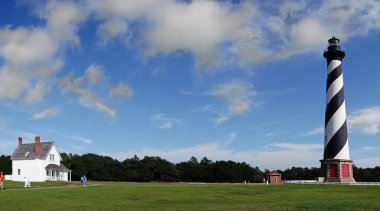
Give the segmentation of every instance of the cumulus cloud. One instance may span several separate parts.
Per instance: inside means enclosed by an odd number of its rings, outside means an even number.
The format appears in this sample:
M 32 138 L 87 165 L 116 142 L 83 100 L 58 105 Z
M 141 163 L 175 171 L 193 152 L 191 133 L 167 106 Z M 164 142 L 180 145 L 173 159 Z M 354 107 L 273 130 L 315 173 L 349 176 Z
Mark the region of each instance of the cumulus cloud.
M 233 160 L 239 162 L 246 162 L 253 166 L 257 166 L 263 169 L 284 169 L 296 166 L 309 167 L 320 166 L 319 160 L 323 157 L 323 144 L 305 144 L 283 143 L 276 143 L 267 145 L 263 151 L 252 151 L 246 150 L 238 151 L 229 149 L 219 143 L 213 142 L 181 148 L 165 150 L 150 148 L 146 148 L 135 150 L 130 150 L 126 152 L 105 152 L 104 154 L 123 160 L 129 157 L 136 155 L 141 157 L 146 156 L 159 156 L 173 162 L 180 162 L 188 160 L 192 155 L 199 159 L 206 157 L 212 160 Z
M 380 9 L 380 3 L 376 1 L 359 2 L 354 0 L 330 2 L 326 1 L 314 4 L 309 1 L 283 1 L 268 10 L 265 3 L 257 2 L 247 2 L 236 4 L 214 1 L 192 1 L 188 2 L 176 1 L 158 1 L 149 0 L 130 2 L 125 2 L 116 0 L 110 1 L 105 4 L 99 0 L 87 1 L 87 6 L 96 17 L 104 22 L 98 26 L 98 35 L 103 42 L 121 36 L 131 36 L 126 34 L 129 24 L 133 24 L 137 20 L 142 20 L 146 22 L 143 29 L 143 35 L 134 32 L 135 39 L 142 43 L 143 55 L 149 58 L 159 53 L 168 54 L 180 51 L 191 53 L 195 58 L 195 65 L 198 72 L 202 72 L 220 62 L 222 57 L 235 58 L 237 62 L 244 64 L 258 63 L 280 59 L 285 59 L 297 54 L 316 50 L 320 51 L 326 44 L 327 39 L 334 35 L 340 37 L 343 41 L 356 36 L 366 34 L 380 28 L 380 23 L 378 16 Z
M 7 26 L 0 28 L 0 57 L 5 60 L 0 68 L 0 90 L 8 90 L 6 91 L 0 91 L 0 99 L 5 99 L 16 100 L 25 96 L 25 102 L 30 103 L 36 103 L 41 102 L 48 89 L 50 82 L 49 78 L 64 64 L 57 53 L 68 44 L 79 45 L 79 38 L 76 34 L 77 30 L 77 25 L 84 20 L 83 13 L 76 3 L 69 2 L 49 1 L 44 7 L 43 12 L 39 16 L 47 22 L 45 26 L 27 27 L 17 27 Z M 38 48 L 38 53 L 35 52 Z
M 151 118 L 154 122 L 158 123 L 159 126 L 157 127 L 160 129 L 169 129 L 173 127 L 174 125 L 179 124 L 183 121 L 179 120 L 181 119 L 170 117 L 163 113 L 156 113 L 158 114 L 154 114 Z
M 380 131 L 380 107 L 376 106 L 375 106 L 373 107 L 372 107 L 361 109 L 352 113 L 348 115 L 347 122 L 349 128 L 355 130 L 353 131 L 357 130 L 365 134 L 370 135 L 375 135 L 379 133 Z
M 315 51 L 320 52 L 325 47 L 327 39 L 333 35 L 338 36 L 343 41 L 380 30 L 380 1 L 368 1 L 342 0 L 313 3 L 309 1 L 283 1 L 271 8 L 264 2 L 245 1 L 237 4 L 226 1 L 180 1 L 170 0 L 160 1 L 152 0 L 130 1 L 110 0 L 106 3 L 101 0 L 63 1 L 51 0 L 37 5 L 29 4 L 38 16 L 42 20 L 39 25 L 27 27 L 4 26 L 0 28 L 0 95 L 0 100 L 15 100 L 32 104 L 42 102 L 53 84 L 57 73 L 65 64 L 64 57 L 65 50 L 70 47 L 79 48 L 82 41 L 78 33 L 80 24 L 89 22 L 97 24 L 95 32 L 101 43 L 106 44 L 116 38 L 124 43 L 126 39 L 131 39 L 133 44 L 127 47 L 136 48 L 144 58 L 150 58 L 160 54 L 185 53 L 193 56 L 197 73 L 204 73 L 216 65 L 220 65 L 226 63 L 248 65 L 288 58 L 301 53 Z M 219 111 L 215 118 L 216 123 L 225 122 L 233 116 L 245 113 L 252 107 L 252 96 L 228 101 L 222 94 L 215 93 L 215 96 L 228 102 L 223 112 Z M 75 92 L 81 97 L 80 102 L 84 105 L 112 116 L 116 115 L 115 111 L 97 99 L 92 91 L 85 89 Z M 97 66 L 89 70 L 89 83 L 100 83 L 102 76 Z M 126 87 L 120 87 L 109 95 L 126 97 L 132 94 Z M 373 126 L 365 133 L 377 133 L 378 127 Z
M 117 113 L 116 111 L 99 100 L 90 89 L 85 86 L 85 77 L 75 77 L 74 74 L 69 74 L 60 79 L 60 85 L 63 90 L 72 93 L 76 94 L 79 98 L 79 103 L 86 107 L 93 109 L 109 116 L 113 118 L 115 118 Z
M 308 1 L 282 1 L 274 7 L 268 7 L 265 2 L 242 2 L 235 4 L 225 1 L 176 1 L 172 0 L 160 1 L 149 0 L 133 1 L 108 0 L 106 4 L 101 0 L 85 0 L 81 1 L 49 1 L 39 9 L 39 17 L 46 21 L 46 25 L 32 28 L 20 27 L 16 28 L 4 27 L 0 29 L 0 55 L 6 60 L 5 65 L 1 68 L 3 72 L 10 71 L 14 74 L 22 74 L 29 82 L 31 77 L 19 72 L 15 73 L 15 69 L 19 70 L 27 66 L 30 70 L 30 64 L 40 70 L 52 65 L 58 57 L 56 53 L 70 45 L 76 47 L 80 46 L 80 38 L 77 32 L 80 24 L 88 20 L 95 19 L 97 24 L 96 33 L 101 43 L 105 44 L 116 38 L 123 42 L 127 39 L 133 39 L 134 47 L 140 50 L 141 55 L 148 58 L 161 54 L 169 54 L 181 52 L 190 53 L 195 59 L 196 70 L 200 73 L 208 70 L 215 65 L 228 61 L 243 64 L 249 64 L 284 59 L 297 54 L 316 50 L 321 51 L 324 47 L 328 38 L 334 35 L 339 37 L 343 41 L 358 36 L 365 35 L 380 28 L 380 21 L 378 17 L 380 10 L 380 2 L 376 1 L 361 2 L 353 0 L 324 1 L 319 3 L 312 3 Z M 11 96 L 2 96 L 16 98 L 27 89 L 25 88 Z M 245 104 L 234 107 L 238 110 L 244 109 Z M 137 23 L 140 27 L 128 27 Z M 39 53 L 35 55 L 34 50 L 39 48 Z
M 54 116 L 56 116 L 59 111 L 60 110 L 56 107 L 51 107 L 49 108 L 48 108 L 44 110 L 34 113 L 33 117 L 32 118 L 32 119 L 37 120 L 45 119 L 50 118 Z
M 98 36 L 100 40 L 102 45 L 104 45 L 108 43 L 108 42 L 116 37 L 118 37 L 126 34 L 128 30 L 128 26 L 126 22 L 126 21 L 116 19 L 114 20 L 110 20 L 98 26 L 97 31 L 97 36 Z
M 27 81 L 25 75 L 12 71 L 7 68 L 3 68 L 5 69 L 0 69 L 0 99 L 16 99 L 27 89 L 28 85 L 28 83 L 19 83 L 19 81 Z
M 47 26 L 51 31 L 53 37 L 58 40 L 62 42 L 69 42 L 72 46 L 76 47 L 80 45 L 80 39 L 76 33 L 78 30 L 78 24 L 86 20 L 87 16 L 87 13 L 84 6 L 80 3 L 76 3 L 69 1 L 49 1 L 46 6 L 46 12 L 41 15 L 47 20 Z
M 137 39 L 142 46 L 142 55 L 147 58 L 154 56 L 160 53 L 167 54 L 180 51 L 191 53 L 196 58 L 195 62 L 195 66 L 197 70 L 201 71 L 216 64 L 219 59 L 218 49 L 220 45 L 231 40 L 236 36 L 236 32 L 244 26 L 249 24 L 250 16 L 252 15 L 253 5 L 245 4 L 239 7 L 230 4 L 211 1 L 200 1 L 184 2 L 167 0 L 158 2 L 150 0 L 138 1 L 122 1 L 114 0 L 110 1 L 105 4 L 101 1 L 96 0 L 94 1 L 87 1 L 88 6 L 98 19 L 103 20 L 102 24 L 98 26 L 97 33 L 102 43 L 107 42 L 113 38 L 123 36 L 131 36 L 126 33 L 128 30 L 128 25 L 137 20 L 142 20 L 147 23 L 143 29 L 143 34 L 135 34 L 142 39 Z
M 246 2 L 235 4 L 224 1 L 176 1 L 172 0 L 160 1 L 149 0 L 133 1 L 110 0 L 105 3 L 101 0 L 67 1 L 57 1 L 53 0 L 43 4 L 28 4 L 33 7 L 45 24 L 29 27 L 19 27 L 5 26 L 0 29 L 0 57 L 5 60 L 0 69 L 0 90 L 11 90 L 7 93 L 0 91 L 0 99 L 21 99 L 29 89 L 37 86 L 43 76 L 45 81 L 41 81 L 48 86 L 52 86 L 46 81 L 60 69 L 65 62 L 61 56 L 67 47 L 79 47 L 81 42 L 78 33 L 80 24 L 93 19 L 98 23 L 96 33 L 101 43 L 105 44 L 117 37 L 121 40 L 132 39 L 133 47 L 140 50 L 141 55 L 148 58 L 161 54 L 169 54 L 181 52 L 189 53 L 194 56 L 196 69 L 200 73 L 205 72 L 215 65 L 230 61 L 241 64 L 250 64 L 289 58 L 294 55 L 315 50 L 319 52 L 324 48 L 327 39 L 333 35 L 338 36 L 343 41 L 379 30 L 380 26 L 380 20 L 377 16 L 380 12 L 380 2 L 376 1 L 361 2 L 353 0 L 324 1 L 317 4 L 312 4 L 308 1 L 284 1 L 269 9 L 265 3 L 259 2 Z M 243 112 L 248 109 L 249 102 L 242 101 L 231 105 L 230 110 L 236 113 Z M 128 27 L 137 23 L 141 27 Z M 24 80 L 24 84 L 16 83 L 20 80 Z M 34 53 L 37 48 L 39 53 Z M 96 82 L 96 77 L 91 81 Z
M 127 99 L 132 97 L 133 96 L 133 92 L 132 88 L 125 84 L 121 83 L 119 83 L 119 84 L 111 88 L 110 92 L 109 90 L 109 95 L 112 96 L 116 97 L 123 98 Z
M 226 107 L 223 112 L 216 112 L 217 115 L 215 119 L 215 123 L 219 124 L 228 120 L 233 116 L 242 114 L 248 112 L 252 105 L 252 99 L 256 94 L 256 92 L 251 85 L 245 82 L 241 81 L 233 81 L 233 82 L 218 84 L 216 85 L 209 91 L 205 94 L 216 97 L 222 100 L 227 103 Z
M 87 69 L 85 75 L 90 84 L 98 84 L 104 77 L 104 73 L 101 66 L 93 63 Z
M 37 103 L 41 102 L 43 99 L 43 98 L 47 92 L 49 87 L 46 85 L 41 83 L 37 83 L 32 89 L 28 91 L 26 98 L 27 99 L 25 99 L 28 104 Z

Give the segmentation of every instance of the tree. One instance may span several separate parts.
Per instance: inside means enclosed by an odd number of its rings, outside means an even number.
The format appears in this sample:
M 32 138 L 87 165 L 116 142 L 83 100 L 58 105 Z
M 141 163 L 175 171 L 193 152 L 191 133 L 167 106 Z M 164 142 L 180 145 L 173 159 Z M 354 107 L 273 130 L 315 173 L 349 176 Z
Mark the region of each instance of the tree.
M 123 181 L 140 181 L 139 178 L 139 162 L 140 160 L 135 154 L 134 157 L 129 159 L 124 160 L 122 163 L 122 175 L 121 177 Z
M 284 170 L 285 171 L 278 170 L 278 172 L 282 174 L 282 179 L 289 180 L 313 180 L 320 176 L 320 168 L 311 167 L 310 169 L 306 167 L 305 168 L 299 167 L 292 167 L 292 168 Z
M 202 181 L 208 182 L 212 182 L 215 181 L 214 168 L 215 163 L 211 160 L 210 160 L 206 157 L 205 157 L 200 161 L 200 165 L 202 170 Z
M 5 174 L 12 174 L 12 162 L 10 158 L 12 157 L 10 156 L 1 155 L 0 158 L 0 171 L 1 171 Z
M 194 156 L 192 156 L 189 161 L 185 162 L 178 163 L 176 166 L 176 168 L 179 172 L 179 174 L 181 181 L 204 181 L 203 175 L 204 175 L 202 167 L 198 161 Z
M 152 178 L 151 177 L 150 181 L 162 181 L 169 182 L 178 181 L 178 173 L 173 164 L 168 161 L 157 156 L 151 157 L 147 156 L 146 155 L 142 161 L 141 159 L 141 163 L 145 170 L 148 169 L 150 174 Z
M 120 180 L 120 174 L 122 167 L 119 161 L 115 160 L 110 157 L 106 156 L 102 156 L 90 153 L 81 156 L 75 155 L 72 157 L 71 164 L 71 169 L 73 173 L 73 179 L 79 179 L 82 175 L 86 175 L 88 179 L 109 181 L 112 180 L 116 181 Z

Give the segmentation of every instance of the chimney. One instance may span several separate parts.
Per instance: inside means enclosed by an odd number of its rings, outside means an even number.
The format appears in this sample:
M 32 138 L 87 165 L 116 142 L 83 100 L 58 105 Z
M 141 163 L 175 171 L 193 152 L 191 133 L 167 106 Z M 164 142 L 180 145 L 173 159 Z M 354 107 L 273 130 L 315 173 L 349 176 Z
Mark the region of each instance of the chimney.
M 35 156 L 40 156 L 41 154 L 41 147 L 40 138 L 41 137 L 37 136 L 35 138 Z
M 21 145 L 22 143 L 22 137 L 19 137 L 18 140 L 18 145 Z

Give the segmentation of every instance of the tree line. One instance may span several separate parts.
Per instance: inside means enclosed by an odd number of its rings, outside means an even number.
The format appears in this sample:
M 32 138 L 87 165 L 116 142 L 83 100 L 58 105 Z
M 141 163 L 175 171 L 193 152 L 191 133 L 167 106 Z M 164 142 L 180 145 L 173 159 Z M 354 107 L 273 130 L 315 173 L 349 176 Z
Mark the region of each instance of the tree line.
M 86 175 L 88 179 L 102 181 L 122 181 L 145 182 L 153 181 L 172 182 L 184 181 L 185 182 L 248 182 L 255 183 L 262 182 L 265 175 L 269 170 L 261 170 L 257 167 L 253 167 L 244 162 L 226 161 L 213 161 L 205 157 L 198 161 L 196 157 L 191 157 L 188 161 L 175 164 L 157 156 L 146 156 L 142 159 L 136 156 L 126 159 L 123 161 L 119 161 L 108 156 L 103 156 L 90 153 L 81 155 L 73 154 L 61 153 L 62 163 L 67 167 L 72 170 L 72 180 L 79 180 L 82 175 Z M 320 176 L 320 168 L 309 168 L 294 167 L 284 170 L 277 170 L 282 176 L 282 180 L 311 180 Z M 359 168 L 354 165 L 354 177 L 357 182 L 380 182 L 380 167 L 370 168 Z M 12 174 L 12 169 L 10 156 L 1 155 L 0 158 L 0 170 L 7 174 Z
M 84 173 L 89 179 L 107 181 L 124 181 L 145 182 L 152 181 L 175 182 L 179 181 L 196 182 L 262 182 L 263 173 L 258 167 L 254 168 L 244 162 L 241 163 L 232 161 L 218 161 L 214 162 L 205 157 L 200 162 L 195 157 L 191 157 L 189 161 L 175 164 L 157 156 L 146 156 L 141 159 L 135 155 L 134 157 L 125 160 L 121 162 L 108 156 L 103 156 L 89 153 L 81 155 L 61 153 L 62 163 L 67 167 L 72 170 L 72 176 L 73 180 L 78 180 Z

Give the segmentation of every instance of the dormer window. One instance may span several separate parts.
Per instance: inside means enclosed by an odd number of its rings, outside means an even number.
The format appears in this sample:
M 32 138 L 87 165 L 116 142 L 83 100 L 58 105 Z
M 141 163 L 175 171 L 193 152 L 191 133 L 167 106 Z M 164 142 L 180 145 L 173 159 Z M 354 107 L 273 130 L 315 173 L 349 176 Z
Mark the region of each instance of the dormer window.
M 52 154 L 50 154 L 50 161 L 53 162 L 54 160 L 54 155 Z

